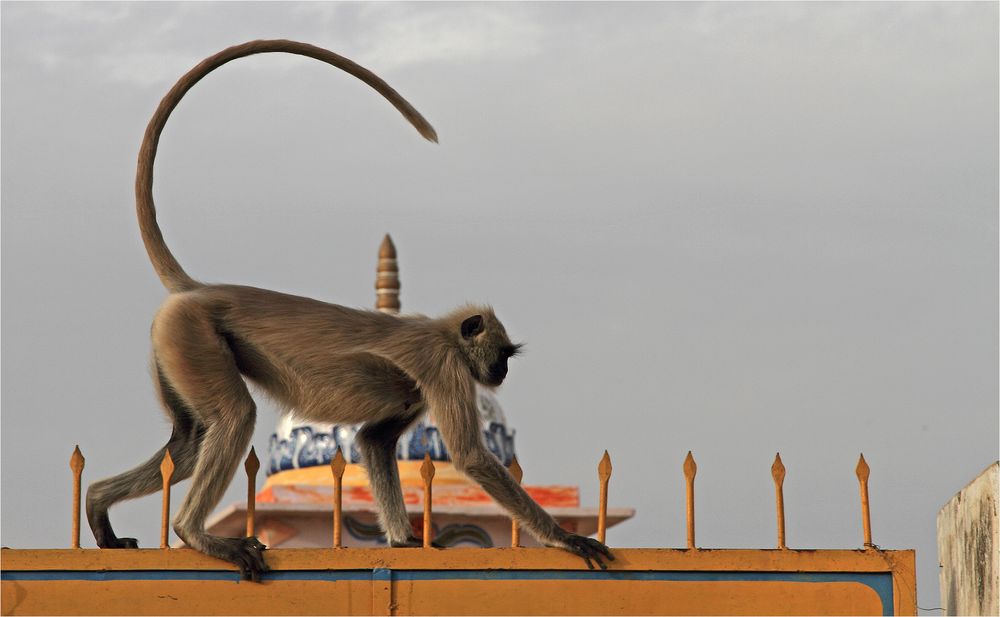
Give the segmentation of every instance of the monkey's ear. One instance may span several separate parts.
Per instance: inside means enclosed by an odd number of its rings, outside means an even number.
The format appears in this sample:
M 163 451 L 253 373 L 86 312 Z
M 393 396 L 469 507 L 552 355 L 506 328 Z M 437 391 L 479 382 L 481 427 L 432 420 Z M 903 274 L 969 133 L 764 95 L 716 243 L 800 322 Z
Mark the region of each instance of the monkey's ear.
M 461 333 L 464 338 L 471 338 L 481 333 L 484 329 L 484 321 L 482 316 L 477 314 L 467 318 L 461 323 Z

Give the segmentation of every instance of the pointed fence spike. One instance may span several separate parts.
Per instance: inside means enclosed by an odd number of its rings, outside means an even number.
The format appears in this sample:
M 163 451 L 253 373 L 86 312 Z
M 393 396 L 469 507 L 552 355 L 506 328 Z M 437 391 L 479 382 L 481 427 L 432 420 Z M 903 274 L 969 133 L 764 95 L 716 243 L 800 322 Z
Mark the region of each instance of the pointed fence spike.
M 244 465 L 247 476 L 247 484 L 246 531 L 247 537 L 255 537 L 255 479 L 260 466 L 259 460 L 255 452 L 255 448 L 252 445 Z
M 600 542 L 605 544 L 606 536 L 607 510 L 609 481 L 612 470 L 611 460 L 606 449 L 598 466 L 598 474 L 600 482 L 600 491 L 597 535 Z
M 333 548 L 340 548 L 342 545 L 342 480 L 344 472 L 346 468 L 346 462 L 339 445 L 334 455 L 331 459 L 330 465 L 334 480 L 334 497 L 333 520 Z
M 612 470 L 612 466 L 609 454 L 606 449 L 598 465 L 599 477 L 603 482 L 610 478 Z
M 172 476 L 175 468 L 169 449 L 166 449 L 160 468 L 163 484 L 163 495 L 161 519 L 161 549 L 169 549 L 169 529 L 170 507 L 170 489 Z
M 422 479 L 427 483 L 431 482 L 435 474 L 435 466 L 428 452 L 425 455 L 420 470 Z
M 331 460 L 331 469 L 335 477 L 342 477 L 346 467 L 346 460 L 339 446 L 338 445 L 334 456 Z
M 867 549 L 875 548 L 872 539 L 870 507 L 868 482 L 870 474 L 870 468 L 861 453 L 855 472 L 859 482 L 859 487 L 862 511 L 862 520 L 864 539 L 864 547 Z
M 516 456 L 517 455 L 513 455 L 512 460 L 509 466 L 508 465 L 508 470 L 517 482 L 520 483 L 523 478 L 523 471 Z
M 431 459 L 429 453 L 425 453 L 424 461 L 421 466 L 421 473 L 424 483 L 424 503 L 423 526 L 423 548 L 429 548 L 432 546 L 433 537 L 432 518 L 432 482 L 435 472 L 434 464 Z
M 783 484 L 785 477 L 786 471 L 780 457 L 780 453 L 777 453 L 771 468 L 772 477 L 775 483 L 776 505 L 777 529 L 777 548 L 782 549 L 786 549 L 785 528 L 785 520 L 783 496 Z
M 78 445 L 76 445 L 70 459 L 70 468 L 73 473 L 72 514 L 71 535 L 71 544 L 72 548 L 76 549 L 80 548 L 80 522 L 81 500 L 81 482 L 82 474 L 85 464 L 85 459 L 80 450 Z
M 859 481 L 867 482 L 869 480 L 870 472 L 870 468 L 865 459 L 862 452 L 859 458 L 858 463 L 856 467 L 856 474 Z
M 244 465 L 246 472 L 250 475 L 255 475 L 258 471 L 260 467 L 260 463 L 255 451 L 254 445 L 251 448 L 245 461 L 245 465 Z
M 691 451 L 689 451 L 686 456 L 684 461 L 683 468 L 685 476 L 688 480 L 693 480 L 696 474 L 697 470 L 697 466 L 695 462 Z
M 689 451 L 684 461 L 683 468 L 686 481 L 686 503 L 687 525 L 687 533 L 688 549 L 695 549 L 695 519 L 694 496 L 694 483 L 697 467 L 691 451 Z
M 520 484 L 523 478 L 523 471 L 517 459 L 516 455 L 513 455 L 508 470 L 517 483 Z M 519 523 L 516 519 L 512 517 L 511 538 L 511 546 L 515 548 L 519 547 L 520 543 Z
M 79 474 L 84 469 L 85 463 L 85 459 L 78 445 L 76 445 L 71 456 L 70 465 L 71 470 Z
M 777 453 L 774 461 L 771 467 L 772 477 L 776 483 L 783 483 L 785 478 L 786 470 L 780 457 L 780 453 Z
M 171 478 L 175 468 L 169 449 L 166 450 L 160 466 L 161 475 L 165 481 Z

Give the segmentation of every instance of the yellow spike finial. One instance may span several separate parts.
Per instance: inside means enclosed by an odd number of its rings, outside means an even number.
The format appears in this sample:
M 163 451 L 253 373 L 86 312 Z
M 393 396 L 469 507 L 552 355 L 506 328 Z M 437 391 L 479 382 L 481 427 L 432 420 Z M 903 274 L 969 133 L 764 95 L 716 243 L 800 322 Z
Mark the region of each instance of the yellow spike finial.
M 255 536 L 255 506 L 256 502 L 255 479 L 260 466 L 259 460 L 255 452 L 255 448 L 252 445 L 244 464 L 247 477 L 246 533 L 247 537 L 251 537 Z
M 520 484 L 523 478 L 523 471 L 517 459 L 516 455 L 514 455 L 508 469 L 514 479 Z M 515 548 L 519 547 L 520 543 L 520 537 L 519 524 L 517 520 L 512 517 L 511 538 L 511 546 Z
M 612 472 L 612 466 L 608 452 L 605 450 L 602 458 L 598 466 L 600 484 L 598 522 L 598 528 L 597 532 L 598 540 L 603 543 L 606 541 L 606 528 L 608 497 L 609 480 Z
M 867 482 L 869 478 L 870 474 L 870 469 L 862 453 L 860 456 L 858 463 L 856 467 L 856 474 L 859 480 L 860 481 Z
M 255 452 L 255 448 L 252 445 L 245 462 L 245 470 L 249 477 L 255 476 L 259 469 L 260 465 L 259 460 Z
M 777 543 L 778 549 L 786 549 L 785 530 L 784 504 L 783 499 L 783 482 L 785 478 L 786 471 L 780 457 L 780 453 L 776 453 L 776 456 L 771 468 L 772 476 L 774 480 L 776 500 Z
M 519 483 L 523 480 L 523 471 L 515 454 L 512 458 L 511 464 L 508 466 L 508 470 L 511 474 L 514 479 Z
M 82 472 L 85 464 L 85 460 L 80 450 L 78 444 L 72 453 L 70 463 L 70 467 L 73 472 L 73 492 L 72 497 L 73 501 L 71 537 L 71 544 L 72 548 L 80 548 L 79 540 L 80 536 L 81 482 Z
M 694 494 L 694 481 L 697 469 L 692 453 L 689 451 L 685 459 L 683 466 L 684 473 L 686 480 L 686 503 L 688 548 L 692 549 L 696 548 L 695 537 L 695 517 Z
M 332 458 L 330 463 L 331 469 L 335 477 L 342 477 L 346 467 L 346 461 L 339 446 L 338 446 L 334 456 Z
M 605 450 L 598 467 L 599 475 L 599 479 L 602 481 L 606 481 L 610 478 L 612 470 L 612 464 L 607 450 Z
M 424 498 L 423 529 L 423 544 L 424 548 L 431 548 L 433 539 L 432 510 L 432 481 L 435 471 L 434 465 L 428 453 L 426 453 L 421 467 L 421 473 L 424 483 Z
M 861 453 L 856 469 L 856 474 L 859 481 L 859 486 L 862 511 L 862 520 L 864 539 L 864 546 L 869 549 L 875 547 L 872 540 L 871 521 L 868 480 L 870 475 L 870 468 Z
M 421 476 L 426 483 L 430 483 L 435 474 L 435 467 L 429 453 L 425 453 L 424 459 L 420 469 Z
M 166 449 L 160 468 L 163 484 L 162 488 L 163 492 L 161 518 L 161 549 L 169 549 L 169 528 L 170 498 L 170 490 L 171 480 L 175 467 L 169 449 Z
M 691 451 L 689 451 L 684 461 L 683 466 L 684 473 L 686 478 L 691 479 L 695 477 L 697 470 L 697 466 L 695 462 Z
M 334 477 L 334 497 L 333 520 L 333 544 L 334 548 L 340 548 L 342 544 L 342 479 L 346 466 L 346 462 L 339 445 L 334 455 L 331 459 L 330 464 L 331 470 Z
M 169 449 L 167 449 L 162 460 L 160 467 L 161 474 L 165 482 L 168 482 L 173 473 L 175 468 Z
M 85 464 L 85 459 L 80 450 L 78 445 L 76 445 L 71 456 L 70 465 L 71 470 L 77 473 L 82 472 Z
M 774 461 L 771 467 L 772 476 L 775 482 L 779 484 L 783 483 L 785 478 L 786 470 L 780 457 L 780 453 L 777 453 Z

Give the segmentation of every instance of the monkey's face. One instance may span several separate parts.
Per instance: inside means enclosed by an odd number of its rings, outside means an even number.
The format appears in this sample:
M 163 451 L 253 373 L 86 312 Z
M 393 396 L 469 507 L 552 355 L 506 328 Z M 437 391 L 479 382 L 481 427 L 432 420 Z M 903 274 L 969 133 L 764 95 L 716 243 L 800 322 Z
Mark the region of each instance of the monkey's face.
M 466 317 L 461 324 L 461 344 L 474 379 L 483 385 L 494 387 L 501 385 L 508 373 L 508 360 L 519 353 L 521 345 L 512 344 L 502 324 L 490 311 Z

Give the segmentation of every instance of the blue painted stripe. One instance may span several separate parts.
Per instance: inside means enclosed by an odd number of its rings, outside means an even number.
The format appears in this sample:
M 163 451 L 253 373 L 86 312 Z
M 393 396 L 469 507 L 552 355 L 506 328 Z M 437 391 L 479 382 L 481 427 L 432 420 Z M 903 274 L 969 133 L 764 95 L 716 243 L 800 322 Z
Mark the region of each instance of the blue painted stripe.
M 894 607 L 891 573 L 741 572 L 711 571 L 630 571 L 496 570 L 395 570 L 379 568 L 371 570 L 300 570 L 274 571 L 263 574 L 264 581 L 373 581 L 501 580 L 535 581 L 554 580 L 614 581 L 647 581 L 788 582 L 811 583 L 851 582 L 869 586 L 880 598 L 884 615 L 892 615 Z M 133 581 L 144 580 L 209 581 L 240 581 L 239 573 L 231 571 L 200 570 L 192 571 L 0 571 L 0 581 Z

